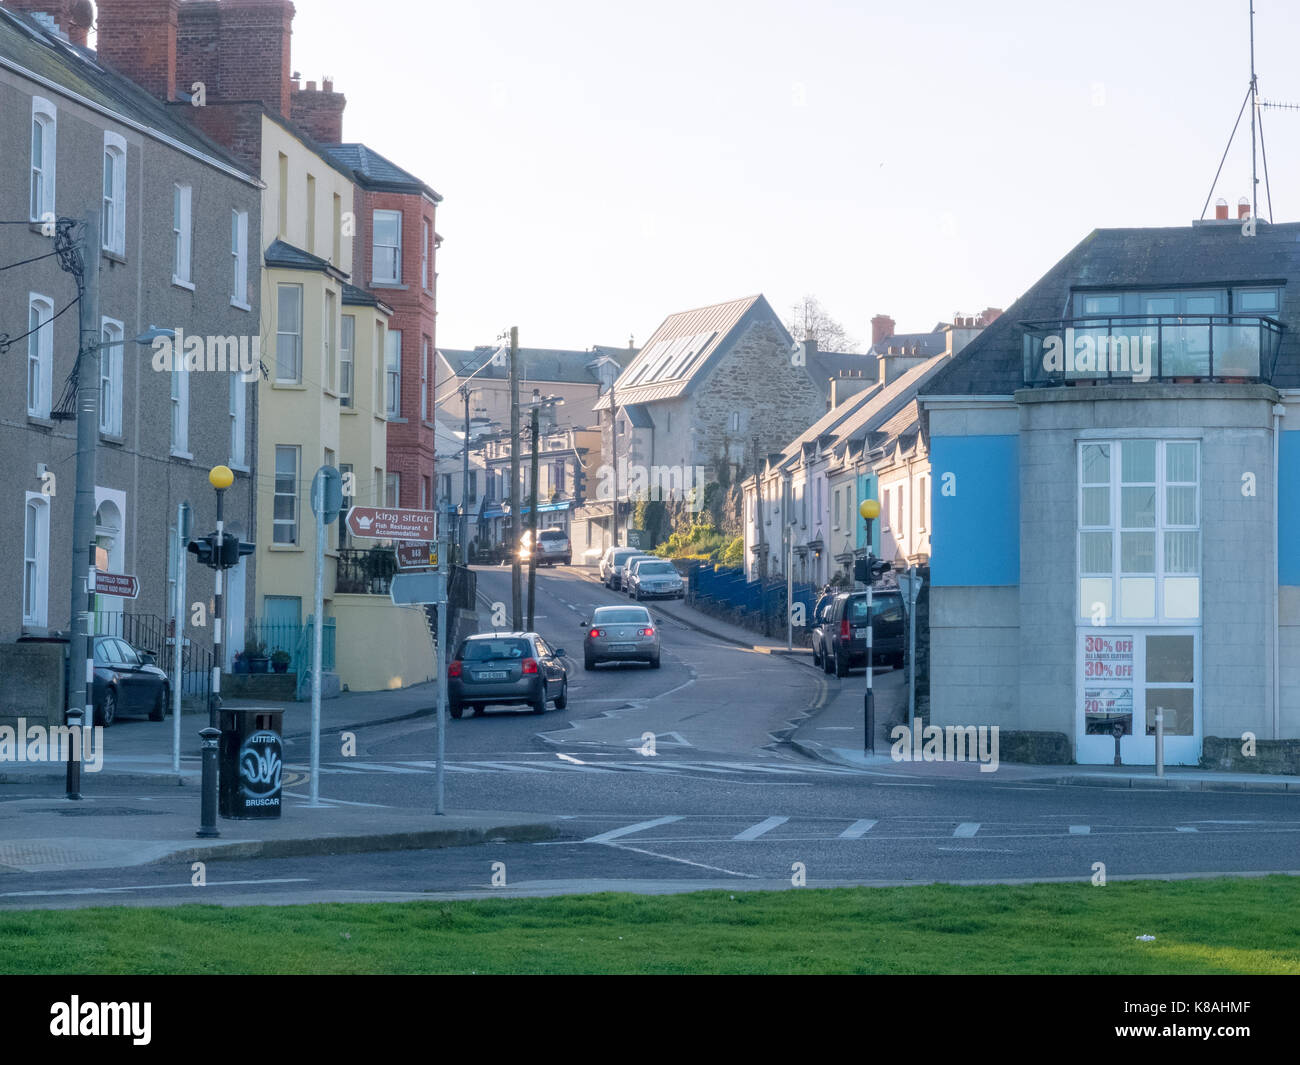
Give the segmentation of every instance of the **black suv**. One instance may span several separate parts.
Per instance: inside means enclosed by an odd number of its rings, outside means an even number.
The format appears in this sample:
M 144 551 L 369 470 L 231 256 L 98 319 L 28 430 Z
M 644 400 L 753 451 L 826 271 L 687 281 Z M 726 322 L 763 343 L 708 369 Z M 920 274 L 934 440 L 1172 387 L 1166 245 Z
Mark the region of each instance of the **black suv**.
M 821 659 L 824 671 L 840 677 L 846 676 L 851 668 L 866 665 L 867 592 L 863 591 L 837 595 L 820 627 L 823 635 Z M 900 592 L 893 588 L 872 590 L 873 665 L 886 661 L 899 669 L 904 663 L 906 630 L 903 600 Z

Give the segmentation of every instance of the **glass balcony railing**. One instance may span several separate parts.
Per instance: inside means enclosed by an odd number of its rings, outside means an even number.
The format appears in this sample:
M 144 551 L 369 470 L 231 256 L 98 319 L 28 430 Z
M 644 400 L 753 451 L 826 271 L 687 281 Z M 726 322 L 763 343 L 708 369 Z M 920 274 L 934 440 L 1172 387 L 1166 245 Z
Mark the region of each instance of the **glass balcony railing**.
M 1024 381 L 1027 387 L 1057 386 L 1082 382 L 1141 383 L 1148 381 L 1198 381 L 1271 382 L 1284 328 L 1275 318 L 1256 315 L 1118 315 L 1023 323 Z

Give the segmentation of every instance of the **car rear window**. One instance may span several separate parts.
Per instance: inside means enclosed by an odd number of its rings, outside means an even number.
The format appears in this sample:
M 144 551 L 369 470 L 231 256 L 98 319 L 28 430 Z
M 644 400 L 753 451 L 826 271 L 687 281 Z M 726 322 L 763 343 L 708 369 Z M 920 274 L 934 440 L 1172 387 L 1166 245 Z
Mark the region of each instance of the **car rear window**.
M 566 534 L 561 530 L 549 530 L 539 533 L 539 540 L 560 540 L 567 539 Z
M 527 640 L 516 638 L 500 638 L 496 639 L 465 641 L 458 657 L 465 661 L 480 661 L 504 659 L 519 659 L 531 656 L 531 649 Z
M 598 609 L 593 616 L 593 623 L 606 624 L 649 623 L 650 619 L 649 613 L 643 609 L 615 607 Z
M 883 617 L 887 620 L 895 620 L 893 615 L 897 614 L 901 616 L 901 597 L 896 595 L 873 595 L 872 612 L 878 617 Z M 865 597 L 851 599 L 848 605 L 848 615 L 851 620 L 856 621 L 865 620 L 867 616 L 867 602 Z

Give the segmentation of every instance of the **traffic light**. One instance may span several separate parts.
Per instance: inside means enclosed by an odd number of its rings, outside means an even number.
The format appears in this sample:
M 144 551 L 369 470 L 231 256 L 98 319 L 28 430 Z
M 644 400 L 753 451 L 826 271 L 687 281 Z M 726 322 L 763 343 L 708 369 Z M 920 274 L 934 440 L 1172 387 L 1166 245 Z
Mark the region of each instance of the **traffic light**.
M 221 554 L 221 567 L 226 568 L 234 568 L 238 563 L 240 558 L 251 553 L 255 550 L 255 544 L 241 542 L 237 536 L 227 532 L 224 536 Z
M 892 564 L 886 560 L 876 558 L 874 554 L 854 559 L 854 580 L 860 583 L 874 585 L 880 576 L 892 569 Z
M 579 504 L 585 501 L 585 497 L 586 479 L 585 472 L 579 463 L 575 462 L 573 474 L 573 498 L 575 503 Z
M 214 562 L 216 534 L 212 533 L 207 536 L 192 540 L 188 544 L 188 551 L 196 556 L 199 562 L 204 565 L 215 568 Z

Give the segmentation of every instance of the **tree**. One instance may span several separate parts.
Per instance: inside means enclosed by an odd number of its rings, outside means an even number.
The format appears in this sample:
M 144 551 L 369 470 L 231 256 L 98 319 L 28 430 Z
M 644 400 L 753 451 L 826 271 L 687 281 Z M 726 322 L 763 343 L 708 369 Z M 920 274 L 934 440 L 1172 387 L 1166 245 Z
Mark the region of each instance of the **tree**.
M 808 339 L 815 340 L 820 351 L 856 351 L 860 345 L 857 339 L 848 334 L 842 324 L 832 317 L 814 295 L 806 294 L 792 309 L 791 317 L 785 324 L 793 339 L 798 342 Z

